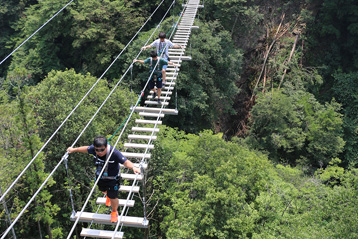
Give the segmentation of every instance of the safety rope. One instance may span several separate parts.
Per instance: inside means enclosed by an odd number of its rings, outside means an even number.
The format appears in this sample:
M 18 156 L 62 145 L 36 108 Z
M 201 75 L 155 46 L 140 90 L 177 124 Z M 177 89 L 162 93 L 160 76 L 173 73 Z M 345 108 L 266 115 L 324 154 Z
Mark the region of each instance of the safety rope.
M 74 112 L 94 88 L 107 72 L 113 65 L 122 54 L 124 51 L 139 33 L 152 17 L 156 11 L 157 11 L 164 1 L 165 0 L 162 0 L 162 1 L 149 17 L 139 30 L 136 33 L 128 43 L 122 50 L 105 71 L 92 86 L 79 102 L 67 116 L 60 125 L 40 149 L 36 154 L 34 157 L 23 170 L 19 175 L 7 189 L 1 197 L 0 200 L 1 202 L 7 194 L 16 183 L 27 170 L 42 151 L 57 133 L 67 121 Z
M 77 225 L 82 214 L 89 201 L 89 200 L 93 193 L 97 184 L 100 179 L 100 176 L 103 174 L 104 170 L 108 163 L 108 159 L 102 169 L 87 198 L 75 222 L 68 235 L 67 239 L 70 239 L 73 232 L 76 226 Z M 161 22 L 162 22 L 170 10 L 173 4 L 172 2 L 167 12 L 164 15 L 157 27 L 153 32 L 151 36 L 150 36 L 145 44 L 149 43 L 148 42 L 159 27 Z M 138 99 L 129 116 L 129 120 L 133 114 L 135 109 L 139 103 L 140 98 L 144 95 L 144 90 L 142 90 L 140 95 Z M 113 147 L 115 148 L 124 132 L 129 121 L 127 120 L 116 142 Z M 151 79 L 153 72 L 152 73 L 149 77 L 143 89 L 145 89 L 149 83 L 150 78 Z M 133 64 L 133 62 L 122 77 L 121 79 L 127 74 L 130 68 Z M 112 155 L 114 151 L 113 150 L 107 158 L 111 158 Z M 139 56 L 142 51 L 142 49 L 138 54 L 135 59 Z M 118 84 L 113 88 L 112 92 L 116 88 Z M 76 143 L 79 138 L 77 138 L 73 145 Z M 83 130 L 79 137 L 81 136 L 84 131 Z M 102 104 L 99 109 L 104 105 Z M 91 122 L 93 118 L 92 118 L 90 122 L 87 125 Z M 97 114 L 98 110 L 96 113 Z
M 159 8 L 162 4 L 165 1 L 163 0 L 157 7 L 151 15 L 147 20 L 137 32 L 130 41 L 119 54 L 106 70 L 92 87 L 76 106 L 63 122 L 60 126 L 45 144 L 20 174 L 17 178 L 1 197 L 0 200 L 1 202 L 5 196 L 16 183 L 19 179 L 25 172 L 29 168 L 31 164 L 40 153 L 43 149 L 59 130 L 67 120 L 78 107 L 91 91 L 99 81 L 112 66 L 114 63 L 129 45 L 139 33 Z M 8 233 L 10 229 L 14 226 L 17 221 L 22 215 L 47 182 L 49 177 L 43 182 L 43 183 L 30 200 L 28 204 L 26 204 L 24 208 L 18 215 L 13 222 L 8 228 L 1 239 L 3 239 Z M 113 89 L 100 107 L 96 112 L 79 136 L 71 146 L 72 148 L 87 128 L 102 107 L 109 97 L 114 91 L 122 80 L 124 76 L 128 73 L 128 69 L 121 78 Z M 66 152 L 49 176 L 55 172 L 59 166 L 63 162 L 66 157 L 68 157 L 68 153 Z
M 112 139 L 116 134 L 123 126 L 129 118 L 129 114 L 128 116 L 123 122 L 120 126 L 113 134 L 109 139 L 108 137 L 108 141 L 111 141 Z M 141 100 L 141 95 L 139 98 L 139 104 Z
M 68 166 L 68 159 L 67 157 L 64 159 L 66 172 L 69 186 L 69 190 L 71 203 L 72 209 L 72 214 L 74 217 L 75 213 L 75 210 L 73 198 L 72 191 L 71 181 L 69 177 Z
M 121 220 L 125 211 L 126 211 L 125 215 L 127 215 L 129 208 L 126 209 L 127 204 L 125 204 L 125 206 L 122 210 L 122 212 L 119 220 L 118 221 L 112 237 L 112 239 L 114 239 L 118 229 L 118 225 L 121 224 L 120 230 L 121 232 L 123 225 L 123 223 L 121 223 Z M 146 149 L 141 160 L 140 165 L 147 164 L 146 154 L 147 154 L 149 149 L 149 145 L 150 145 L 155 132 L 153 130 L 148 142 Z M 145 204 L 146 198 L 145 200 L 145 195 L 143 195 L 142 202 L 143 202 L 144 218 L 145 222 L 147 220 L 146 217 L 146 209 Z M 154 128 L 156 128 L 158 124 L 160 118 L 160 114 L 161 114 L 164 107 L 164 104 L 163 104 L 158 114 L 158 115 Z M 141 166 L 142 175 L 144 175 L 143 173 L 143 169 Z M 131 192 L 130 192 L 127 199 L 127 201 L 130 196 Z M 148 80 L 150 79 L 153 72 L 152 73 L 149 77 Z M 176 70 L 173 72 L 176 73 L 177 71 L 177 67 Z M 182 56 L 183 52 L 179 55 Z M 157 65 L 159 62 L 158 60 Z M 168 94 L 167 92 L 166 97 Z M 145 177 L 144 179 L 141 180 L 145 180 Z M 135 184 L 134 182 L 133 185 Z M 133 199 L 133 194 L 132 197 Z
M 153 136 L 154 136 L 154 130 L 153 130 L 148 142 L 146 149 L 141 160 L 140 165 L 147 163 L 146 154 L 147 154 L 149 149 L 149 145 L 151 144 Z M 117 223 L 116 227 L 113 234 L 112 239 L 114 239 L 115 236 L 118 228 L 118 225 L 121 224 L 120 230 L 121 232 L 123 225 L 123 223 L 121 223 L 121 220 L 124 213 L 126 211 L 125 215 L 127 215 L 128 211 L 128 208 L 123 208 L 122 211 L 121 216 Z M 156 128 L 158 124 L 160 118 L 160 114 L 161 114 L 164 107 L 164 103 L 161 107 L 160 111 L 159 111 L 157 119 L 154 125 L 154 128 Z M 144 220 L 147 220 L 146 217 L 145 200 L 146 202 L 145 196 L 145 194 L 142 199 L 144 211 Z M 182 57 L 183 51 L 180 55 L 179 59 L 180 59 L 181 55 Z M 150 79 L 152 74 L 151 74 L 148 79 L 149 80 Z M 176 73 L 177 71 L 177 67 L 176 70 L 173 72 Z M 131 191 L 130 193 L 127 199 L 130 197 Z M 142 170 L 143 170 L 142 166 L 141 169 Z M 159 62 L 158 60 L 157 65 Z M 168 94 L 167 92 L 166 97 Z M 147 82 L 148 85 L 148 80 Z M 141 179 L 144 180 L 146 179 Z M 132 197 L 133 199 L 133 194 Z
M 69 2 L 61 9 L 54 15 L 48 20 L 39 28 L 25 40 L 14 50 L 0 62 L 0 65 L 4 62 L 14 53 L 23 45 L 39 31 L 61 12 L 69 5 L 75 0 L 72 0 Z
M 131 109 L 133 106 L 133 92 L 132 88 L 133 74 L 133 64 L 130 71 L 131 72 L 130 83 L 131 97 Z

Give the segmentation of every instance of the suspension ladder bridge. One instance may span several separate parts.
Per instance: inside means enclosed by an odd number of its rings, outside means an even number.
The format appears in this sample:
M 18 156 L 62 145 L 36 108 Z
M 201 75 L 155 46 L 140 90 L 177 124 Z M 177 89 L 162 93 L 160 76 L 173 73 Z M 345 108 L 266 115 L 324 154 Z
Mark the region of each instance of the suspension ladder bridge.
M 116 239 L 125 237 L 121 227 L 126 227 L 148 228 L 149 224 L 146 214 L 146 199 L 145 195 L 146 189 L 146 173 L 151 155 L 150 150 L 154 149 L 153 141 L 157 139 L 156 135 L 159 131 L 158 126 L 162 124 L 161 119 L 166 115 L 177 115 L 179 110 L 167 108 L 175 86 L 179 71 L 178 67 L 167 66 L 166 81 L 160 99 L 163 101 L 159 104 L 156 96 L 153 100 L 153 92 L 148 95 L 148 99 L 145 102 L 146 107 L 140 107 L 138 105 L 143 95 L 143 91 L 134 107 L 132 107 L 128 120 L 124 126 L 122 131 L 113 147 L 115 148 L 119 141 L 133 113 L 137 112 L 141 118 L 135 120 L 136 126 L 131 129 L 132 133 L 128 135 L 128 141 L 124 145 L 125 150 L 121 153 L 127 158 L 134 162 L 135 166 L 141 168 L 141 174 L 129 174 L 127 169 L 122 169 L 121 178 L 127 181 L 126 185 L 121 185 L 119 191 L 127 193 L 127 199 L 119 199 L 119 204 L 122 208 L 121 213 L 116 223 L 111 223 L 110 219 L 110 215 L 84 211 L 99 179 L 95 183 L 81 210 L 76 212 L 74 208 L 71 187 L 69 189 L 72 207 L 72 214 L 70 219 L 74 221 L 73 226 L 68 235 L 67 239 L 70 239 L 78 222 L 85 222 L 90 223 L 88 228 L 82 228 L 80 235 L 83 237 L 108 238 Z M 185 50 L 190 38 L 191 30 L 199 27 L 193 25 L 198 9 L 202 7 L 199 0 L 189 0 L 182 6 L 184 7 L 177 24 L 176 30 L 172 40 L 174 44 L 184 45 L 183 49 L 169 49 L 169 56 L 172 62 L 179 66 L 183 60 L 191 60 L 191 56 L 185 56 Z M 62 122 L 18 176 L 0 197 L 0 202 L 5 202 L 5 198 L 11 190 L 29 168 L 34 161 L 67 121 L 83 101 L 134 39 L 148 22 L 165 0 L 162 0 L 152 14 L 114 60 Z M 14 226 L 59 167 L 64 163 L 68 175 L 68 152 L 66 152 L 38 189 L 33 195 L 13 221 L 9 220 L 10 225 L 2 234 L 0 239 L 5 239 L 8 233 L 12 230 L 14 238 L 16 238 Z M 94 114 L 73 143 L 71 147 L 74 146 L 109 98 L 121 82 L 125 76 L 134 65 L 131 65 L 116 84 L 102 104 Z M 75 0 L 71 0 L 45 23 L 4 59 L 0 64 L 3 62 L 62 11 Z M 144 217 L 136 217 L 127 215 L 130 208 L 134 207 L 139 204 L 143 204 Z M 112 230 L 100 230 L 91 228 L 92 224 L 103 225 L 111 225 L 116 227 Z M 142 192 L 143 196 L 139 202 L 135 202 L 134 197 L 134 193 Z M 105 203 L 106 198 L 100 197 L 95 201 L 100 206 Z M 164 15 L 161 21 L 162 22 L 168 13 L 170 9 L 174 6 L 175 0 L 173 0 L 172 4 Z M 146 43 L 150 40 L 155 31 L 153 32 Z M 141 181 L 142 188 L 138 185 Z M 148 77 L 147 85 L 151 77 Z M 109 159 L 112 155 L 113 151 L 108 157 Z M 107 161 L 102 170 L 106 167 Z
M 153 91 L 149 94 L 144 107 L 136 105 L 133 111 L 138 113 L 141 118 L 135 120 L 136 126 L 131 129 L 132 133 L 128 135 L 128 142 L 124 143 L 125 152 L 121 152 L 124 156 L 134 162 L 136 166 L 141 168 L 143 174 L 139 175 L 125 173 L 121 173 L 121 179 L 133 182 L 128 186 L 121 185 L 119 191 L 128 193 L 127 199 L 118 199 L 122 210 L 117 223 L 111 223 L 111 216 L 108 214 L 104 214 L 89 212 L 76 212 L 71 216 L 71 220 L 78 222 L 86 222 L 92 224 L 103 224 L 116 226 L 113 231 L 88 228 L 82 228 L 80 235 L 84 237 L 107 238 L 113 238 L 118 239 L 123 238 L 124 234 L 121 229 L 124 226 L 142 228 L 148 228 L 149 222 L 146 217 L 145 196 L 139 204 L 144 204 L 144 216 L 140 217 L 128 216 L 128 209 L 138 204 L 133 199 L 133 194 L 140 191 L 139 181 L 142 181 L 143 191 L 145 191 L 145 184 L 146 172 L 151 155 L 150 150 L 154 149 L 153 141 L 157 139 L 156 135 L 159 131 L 158 126 L 162 124 L 161 119 L 166 115 L 177 115 L 179 110 L 166 108 L 169 104 L 169 100 L 171 99 L 178 75 L 179 68 L 169 65 L 166 71 L 166 79 L 160 99 L 163 101 L 158 103 L 158 95 L 153 99 Z M 179 65 L 184 60 L 191 60 L 191 56 L 185 56 L 185 51 L 188 44 L 192 29 L 199 28 L 193 25 L 198 9 L 203 5 L 199 5 L 201 0 L 190 0 L 184 5 L 184 10 L 179 24 L 172 40 L 173 44 L 178 44 L 184 46 L 183 49 L 169 49 L 169 53 L 170 61 Z M 96 204 L 105 204 L 106 198 L 102 197 L 96 199 Z M 120 230 L 117 229 L 120 225 Z

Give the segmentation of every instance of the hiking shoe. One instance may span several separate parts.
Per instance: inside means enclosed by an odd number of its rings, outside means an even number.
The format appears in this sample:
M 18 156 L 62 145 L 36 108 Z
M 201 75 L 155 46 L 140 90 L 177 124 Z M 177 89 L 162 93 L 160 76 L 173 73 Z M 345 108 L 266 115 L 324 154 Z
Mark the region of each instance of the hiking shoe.
M 106 195 L 106 200 L 105 205 L 109 207 L 110 205 L 111 207 L 111 202 L 109 197 L 107 196 Z
M 154 91 L 152 98 L 153 100 L 156 96 L 156 92 Z
M 157 103 L 158 101 L 158 104 L 161 104 L 161 101 L 158 97 Z
M 113 212 L 109 215 L 111 215 L 111 222 L 113 223 L 118 221 L 118 213 L 117 212 Z

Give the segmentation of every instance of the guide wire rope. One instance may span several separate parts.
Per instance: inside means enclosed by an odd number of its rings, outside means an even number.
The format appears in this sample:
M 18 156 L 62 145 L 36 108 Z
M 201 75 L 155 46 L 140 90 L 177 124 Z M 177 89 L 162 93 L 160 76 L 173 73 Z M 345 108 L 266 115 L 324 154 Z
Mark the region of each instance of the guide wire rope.
M 129 208 L 127 208 L 127 203 L 126 203 L 122 210 L 121 215 L 113 232 L 114 232 L 112 238 L 113 239 L 114 239 L 115 236 L 117 232 L 119 224 L 121 224 L 120 231 L 122 230 L 123 224 L 121 222 L 123 215 L 126 216 L 128 212 Z M 148 152 L 149 148 L 150 143 L 151 144 L 155 131 L 153 130 L 147 144 L 147 146 L 144 153 L 140 163 L 140 165 L 147 164 L 147 168 L 148 167 L 148 163 L 146 157 L 145 157 Z M 160 117 L 160 115 L 164 107 L 164 104 L 162 104 L 155 123 L 153 128 L 156 128 L 158 124 Z M 147 220 L 146 216 L 145 201 L 145 196 L 143 196 L 143 200 L 144 214 L 144 220 Z M 154 71 L 152 71 L 152 73 L 147 82 L 148 83 L 151 78 L 152 74 L 153 76 Z M 127 198 L 127 202 L 129 200 L 131 192 L 130 192 Z M 179 60 L 183 54 L 183 52 L 181 52 L 180 55 Z M 170 36 L 170 39 L 174 33 L 174 30 Z M 185 6 L 182 12 L 182 13 L 185 11 L 186 7 Z M 179 68 L 176 68 L 174 72 L 175 73 L 177 73 L 177 69 Z M 134 182 L 132 185 L 132 189 L 135 184 Z M 156 65 L 159 64 L 159 62 L 158 60 Z M 145 178 L 141 179 L 144 180 L 145 180 Z M 162 51 L 161 56 L 163 53 Z M 155 69 L 156 66 L 153 68 Z M 166 97 L 168 94 L 167 92 Z M 181 14 L 182 17 L 183 14 Z M 142 167 L 141 170 L 143 170 Z M 144 176 L 143 172 L 142 173 Z M 133 194 L 132 197 L 133 199 Z
M 67 121 L 74 112 L 98 83 L 107 72 L 122 54 L 124 51 L 139 33 L 148 22 L 154 14 L 157 11 L 164 1 L 165 0 L 162 0 L 162 1 L 148 18 L 144 24 L 142 26 L 136 33 L 129 42 L 122 50 L 105 71 L 92 86 L 70 113 L 62 122 L 59 126 L 45 143 L 36 154 L 34 157 L 23 170 L 19 175 L 13 182 L 6 190 L 2 196 L 0 197 L 0 201 L 2 201 L 11 189 L 31 165 L 33 162 L 47 145 Z
M 158 6 L 147 20 L 133 37 L 130 41 L 116 58 L 97 81 L 91 88 L 67 117 L 65 121 L 63 121 L 59 128 L 55 132 L 51 137 L 30 162 L 20 174 L 17 178 L 2 196 L 0 199 L 1 202 L 5 196 L 16 183 L 19 179 L 25 172 L 43 149 L 47 144 L 53 137 L 72 114 L 75 110 L 95 86 L 104 75 L 110 68 L 123 52 L 134 39 L 142 29 L 146 23 L 150 20 L 152 16 L 157 10 L 164 1 L 163 0 Z M 25 211 L 27 208 L 42 189 L 50 178 L 58 168 L 61 163 L 68 157 L 68 152 L 66 152 L 58 163 L 40 187 L 31 198 L 28 202 L 23 209 L 14 220 L 12 224 L 10 225 L 1 238 L 2 239 L 7 235 L 9 231 L 15 224 Z M 85 130 L 89 125 L 108 99 L 110 95 L 111 95 L 122 80 L 125 75 L 127 74 L 129 69 L 128 69 L 118 82 L 114 88 L 102 104 L 100 108 L 96 112 L 79 136 L 72 145 L 71 147 L 73 147 Z
M 88 203 L 90 198 L 92 195 L 97 184 L 100 179 L 100 178 L 108 164 L 108 160 L 107 160 L 103 166 L 103 167 L 100 173 L 85 202 L 74 224 L 69 233 L 67 238 L 70 239 L 71 236 L 75 228 L 79 221 L 79 219 Z M 153 74 L 153 71 L 148 78 L 148 79 L 139 96 L 137 101 L 130 114 L 128 117 L 129 119 L 131 118 L 133 114 L 135 109 L 139 103 L 141 98 L 142 97 L 147 86 Z M 146 45 L 149 41 L 152 36 L 156 31 L 159 28 L 160 24 L 164 19 L 168 13 L 170 11 L 171 7 L 175 1 L 173 1 L 166 13 L 164 15 L 157 27 L 153 32 L 151 36 L 150 36 L 145 44 Z M 114 149 L 116 147 L 128 124 L 129 120 L 127 120 L 117 140 L 113 146 Z M 120 82 L 127 73 L 132 66 L 133 61 L 127 70 L 121 78 L 119 82 Z M 84 129 L 79 136 L 72 145 L 71 147 L 73 147 L 83 133 L 85 129 Z M 114 151 L 112 149 L 112 151 L 108 157 L 108 159 L 111 158 L 112 155 Z M 101 107 L 103 107 L 103 106 L 105 102 L 103 102 L 103 103 L 100 107 L 95 114 L 97 114 Z M 110 94 L 115 90 L 118 85 L 118 82 L 117 84 L 113 89 Z M 135 59 L 141 54 L 142 50 L 141 49 Z M 94 117 L 92 117 L 92 118 L 85 128 L 89 125 Z M 66 151 L 65 155 L 69 153 L 67 152 Z
M 54 15 L 48 20 L 39 28 L 33 33 L 17 47 L 7 56 L 0 62 L 0 65 L 4 62 L 14 53 L 23 45 L 30 39 L 39 31 L 46 25 L 61 12 L 69 5 L 75 0 L 72 0 L 69 2 L 61 9 Z

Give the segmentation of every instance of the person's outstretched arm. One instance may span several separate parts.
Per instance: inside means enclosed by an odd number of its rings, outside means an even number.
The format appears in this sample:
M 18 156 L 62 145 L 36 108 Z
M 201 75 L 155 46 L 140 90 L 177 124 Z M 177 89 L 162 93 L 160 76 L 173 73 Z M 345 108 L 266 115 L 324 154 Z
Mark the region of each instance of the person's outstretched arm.
M 144 64 L 144 60 L 142 60 L 134 59 L 133 62 L 134 63 L 138 62 L 142 64 Z
M 83 153 L 88 153 L 88 150 L 87 150 L 89 146 L 80 146 L 82 147 L 75 148 L 69 147 L 67 150 L 68 153 L 78 152 Z
M 180 49 L 178 48 L 182 48 L 183 50 L 184 46 L 183 45 L 175 44 L 174 43 L 173 48 Z
M 172 62 L 168 61 L 168 64 L 171 65 L 176 66 L 174 67 L 178 67 L 181 66 Z
M 145 50 L 152 47 L 152 44 L 145 46 L 141 48 L 141 50 Z

